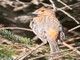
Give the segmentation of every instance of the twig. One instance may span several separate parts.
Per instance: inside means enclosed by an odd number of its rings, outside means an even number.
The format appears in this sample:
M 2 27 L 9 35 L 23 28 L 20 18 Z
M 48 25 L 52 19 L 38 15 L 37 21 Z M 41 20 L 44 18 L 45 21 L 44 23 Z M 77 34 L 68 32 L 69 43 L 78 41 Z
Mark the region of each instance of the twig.
M 73 31 L 68 32 L 71 33 L 75 35 L 76 36 L 80 36 L 80 33 L 76 31 L 73 30 Z M 67 28 L 65 26 L 64 28 L 67 30 Z
M 73 8 L 71 9 L 77 8 L 75 7 L 79 8 L 80 4 L 80 2 L 77 2 L 77 3 L 69 5 L 68 6 Z M 66 10 L 68 8 L 66 7 L 61 7 L 61 9 Z
M 51 3 L 54 10 L 55 11 L 56 11 L 56 7 L 53 1 L 51 0 L 49 0 Z
M 65 11 L 59 8 L 56 9 L 62 12 L 72 19 L 78 24 L 80 23 L 75 19 L 75 18 Z
M 28 3 L 27 5 L 25 4 L 22 6 L 14 8 L 13 11 L 18 11 L 23 9 L 29 6 L 31 6 L 29 5 L 33 3 Z
M 31 2 L 36 5 L 39 5 L 40 1 L 41 0 L 32 0 Z
M 43 43 L 41 44 L 34 49 L 30 50 L 32 51 L 26 52 L 15 59 L 16 60 L 22 60 L 34 51 L 38 49 L 39 48 L 45 44 Z
M 50 7 L 54 7 L 51 5 L 46 3 L 40 2 L 43 6 Z
M 66 42 L 71 42 L 77 39 L 80 39 L 80 37 L 75 37 L 77 38 L 73 37 L 71 38 L 70 38 L 66 41 L 64 42 L 68 43 Z
M 64 42 L 62 44 L 70 49 L 71 49 L 76 52 L 76 53 L 80 55 L 80 51 L 77 50 L 77 49 L 70 45 Z
M 70 32 L 78 28 L 80 28 L 80 25 L 77 26 L 73 28 L 68 30 L 68 32 Z
M 57 8 L 52 0 L 49 0 L 52 4 L 53 9 L 56 11 L 56 9 L 62 12 L 72 19 L 78 24 L 80 23 L 76 20 L 78 19 L 76 19 L 68 13 L 60 8 Z M 56 0 L 60 2 L 69 8 L 71 9 L 73 8 L 71 8 L 67 5 L 61 1 L 60 0 Z M 49 4 L 49 6 L 50 6 L 50 5 Z
M 70 9 L 71 11 L 72 9 L 72 8 L 60 0 L 56 0 L 65 6 L 66 7 Z
M 74 8 L 78 6 L 79 5 L 80 5 L 79 1 L 78 3 L 73 4 L 71 5 L 67 5 L 71 8 L 72 6 Z M 52 7 L 54 7 L 52 5 L 42 2 L 40 2 L 43 6 Z M 66 10 L 69 9 L 65 6 L 61 7 L 60 9 Z
M 23 5 L 24 5 L 24 3 L 18 0 L 16 0 L 17 2 Z
M 32 40 L 37 40 L 39 38 L 36 36 L 31 39 Z
M 53 59 L 57 59 L 65 56 L 70 54 L 74 52 L 74 50 L 70 52 L 65 54 L 58 57 L 54 57 Z
M 18 7 L 14 8 L 14 11 L 18 11 L 28 7 L 32 4 L 34 4 L 38 5 L 40 3 L 36 0 L 32 0 L 30 3 L 24 4 L 23 5 L 23 6 Z M 16 1 L 19 1 L 21 3 L 19 0 Z
M 38 56 L 39 57 L 32 58 L 28 60 L 35 60 L 42 57 L 49 56 L 50 57 L 51 56 L 52 57 L 53 55 L 49 54 Z M 74 52 L 73 51 L 66 54 L 65 54 L 58 57 L 55 57 L 53 59 L 57 59 L 57 58 L 60 58 L 70 54 Z M 72 49 L 69 49 L 68 51 Z M 55 52 L 55 53 L 58 53 L 58 52 Z M 62 50 L 61 52 L 63 52 Z M 60 51 L 59 51 L 60 52 Z
M 16 29 L 20 30 L 31 31 L 32 33 L 32 30 L 30 29 L 18 27 L 2 27 L 4 28 L 0 28 L 1 29 Z

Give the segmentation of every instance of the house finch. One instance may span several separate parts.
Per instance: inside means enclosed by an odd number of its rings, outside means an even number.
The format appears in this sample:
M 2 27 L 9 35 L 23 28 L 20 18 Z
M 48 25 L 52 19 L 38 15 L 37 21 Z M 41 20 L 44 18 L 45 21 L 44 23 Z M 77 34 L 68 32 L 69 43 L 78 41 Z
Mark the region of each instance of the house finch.
M 61 25 L 57 18 L 56 19 L 55 11 L 52 9 L 44 8 L 42 7 L 38 9 L 34 12 L 32 13 L 38 15 L 32 19 L 34 20 L 32 22 L 31 20 L 30 26 L 33 31 L 41 40 L 45 45 L 48 41 L 50 48 L 50 53 L 54 55 L 53 56 L 57 57 L 60 55 L 58 53 L 54 54 L 54 52 L 58 52 L 59 50 L 57 42 L 58 38 L 61 42 L 64 38 L 65 40 L 65 36 Z

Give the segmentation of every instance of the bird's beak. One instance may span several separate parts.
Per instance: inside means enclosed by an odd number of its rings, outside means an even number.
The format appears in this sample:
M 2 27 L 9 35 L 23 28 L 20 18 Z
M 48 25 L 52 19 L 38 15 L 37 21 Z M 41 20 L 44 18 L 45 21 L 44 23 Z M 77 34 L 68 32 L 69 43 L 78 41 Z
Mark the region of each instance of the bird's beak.
M 39 14 L 39 12 L 38 11 L 34 11 L 34 12 L 31 13 L 33 14 Z

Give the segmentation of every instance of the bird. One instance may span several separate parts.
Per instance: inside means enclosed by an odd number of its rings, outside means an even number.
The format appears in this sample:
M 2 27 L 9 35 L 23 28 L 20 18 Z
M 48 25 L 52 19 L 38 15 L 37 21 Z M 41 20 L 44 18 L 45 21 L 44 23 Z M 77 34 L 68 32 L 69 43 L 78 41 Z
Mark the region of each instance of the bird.
M 56 12 L 55 14 L 56 11 L 53 9 L 42 7 L 38 9 L 33 12 L 34 13 L 31 13 L 36 15 L 30 23 L 30 27 L 32 30 L 44 44 L 49 43 L 50 49 L 50 55 L 51 53 L 54 57 L 58 57 L 60 55 L 58 53 L 54 54 L 54 52 L 58 52 L 59 51 L 58 40 L 62 41 L 61 42 L 65 39 L 65 35 L 63 29 L 63 28 L 60 22 L 56 16 Z M 59 59 L 58 58 L 58 60 L 59 60 Z

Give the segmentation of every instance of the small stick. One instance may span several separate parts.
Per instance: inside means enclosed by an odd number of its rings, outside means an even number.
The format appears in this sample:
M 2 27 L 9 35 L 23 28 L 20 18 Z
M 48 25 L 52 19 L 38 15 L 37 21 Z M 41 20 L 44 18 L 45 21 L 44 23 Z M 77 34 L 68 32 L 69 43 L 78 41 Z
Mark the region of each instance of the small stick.
M 39 57 L 34 57 L 28 60 L 35 60 L 39 58 L 41 58 L 47 56 L 49 57 L 54 55 L 51 54 L 44 54 L 46 55 L 37 56 Z M 63 52 L 71 50 L 72 49 L 68 49 L 66 50 L 54 52 L 54 54 L 58 53 L 61 52 L 59 53 Z M 62 56 L 58 56 L 60 57 L 56 57 L 53 59 L 59 58 Z M 67 54 L 66 53 L 66 55 L 67 55 Z
M 77 39 L 80 39 L 80 37 L 75 37 L 77 38 L 71 37 L 73 38 L 69 38 L 66 42 L 65 40 L 66 44 L 67 42 L 71 42 Z
M 80 23 L 75 19 L 75 18 L 65 11 L 59 8 L 56 9 L 62 12 L 72 19 L 78 24 Z
M 72 9 L 72 8 L 60 0 L 56 0 L 65 6 L 66 7 L 70 9 L 71 11 Z
M 30 40 L 34 40 L 34 41 L 38 39 L 38 38 L 39 37 L 35 36 Z
M 78 24 L 80 23 L 75 19 L 75 18 L 65 11 L 59 8 L 57 8 L 52 0 L 49 0 L 52 4 L 54 10 L 56 11 L 56 9 L 62 12 L 72 19 Z M 60 2 L 69 8 L 69 6 L 62 2 L 63 1 L 57 0 Z M 70 9 L 71 9 L 71 8 L 70 7 Z
M 27 5 L 25 4 L 22 6 L 14 8 L 13 11 L 18 11 L 23 9 L 27 7 L 31 4 L 33 3 L 28 3 Z
M 56 7 L 53 1 L 51 0 L 49 0 L 51 3 L 54 10 L 56 11 Z
M 41 44 L 34 49 L 30 50 L 32 51 L 26 52 L 15 59 L 16 60 L 22 60 L 34 51 L 36 50 L 45 44 L 46 43 L 43 43 Z
M 24 5 L 24 3 L 18 0 L 16 0 L 17 2 Z
M 80 55 L 80 51 L 77 50 L 77 49 L 70 45 L 64 42 L 62 44 L 70 49 L 71 49 L 76 52 L 76 53 Z
M 68 32 L 70 32 L 78 28 L 80 28 L 80 25 L 77 26 L 73 28 L 68 30 Z
M 32 33 L 32 30 L 27 28 L 15 27 L 2 27 L 4 28 L 0 28 L 1 29 L 16 29 L 20 30 L 31 31 Z
M 74 52 L 74 50 L 70 52 L 65 54 L 58 57 L 54 57 L 53 60 L 56 59 L 63 57 L 70 54 Z

